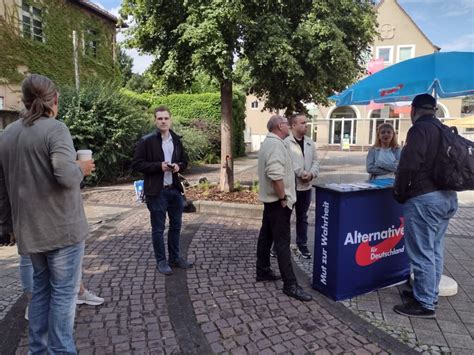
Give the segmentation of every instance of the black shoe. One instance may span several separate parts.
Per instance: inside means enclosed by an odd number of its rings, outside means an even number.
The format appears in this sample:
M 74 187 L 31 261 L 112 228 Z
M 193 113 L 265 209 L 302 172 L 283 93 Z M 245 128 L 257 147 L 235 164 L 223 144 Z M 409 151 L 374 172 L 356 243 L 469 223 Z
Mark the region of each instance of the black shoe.
M 295 284 L 288 287 L 284 287 L 283 289 L 283 293 L 290 297 L 292 297 L 298 300 L 307 302 L 312 300 L 312 296 L 310 295 L 302 289 L 299 285 Z
M 169 266 L 176 267 L 184 269 L 188 269 L 193 267 L 193 263 L 186 260 L 182 258 L 178 258 L 177 260 L 171 260 L 168 262 Z
M 300 251 L 302 257 L 306 259 L 310 259 L 312 255 L 309 251 L 306 245 L 301 245 L 303 246 L 298 246 L 298 250 Z
M 264 281 L 276 281 L 281 279 L 281 276 L 279 275 L 274 274 L 272 270 L 270 270 L 270 272 L 264 274 L 258 275 L 257 273 L 256 280 L 257 282 Z
M 430 310 L 422 306 L 417 300 L 414 301 L 407 304 L 397 305 L 393 307 L 394 311 L 399 314 L 410 317 L 423 318 L 436 318 L 435 312 L 434 310 Z
M 276 258 L 277 256 L 276 251 L 273 249 L 271 249 L 270 254 L 271 257 Z
M 411 299 L 412 300 L 416 300 L 414 296 L 413 291 L 409 290 L 403 290 L 402 293 L 402 295 L 406 297 Z M 438 305 L 438 301 L 434 302 L 434 305 L 436 306 Z

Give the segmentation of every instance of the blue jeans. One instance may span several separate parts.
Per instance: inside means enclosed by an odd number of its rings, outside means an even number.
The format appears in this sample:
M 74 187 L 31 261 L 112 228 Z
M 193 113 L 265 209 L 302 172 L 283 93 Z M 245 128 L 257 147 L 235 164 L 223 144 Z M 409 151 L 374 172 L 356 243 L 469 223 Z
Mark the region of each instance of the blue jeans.
M 443 269 L 444 243 L 444 237 L 450 218 L 455 214 L 458 205 L 456 192 L 452 191 L 436 191 L 410 198 L 404 205 L 404 223 L 405 243 L 414 275 L 414 280 L 413 291 L 415 299 L 419 301 L 424 307 L 431 310 L 435 310 L 434 303 L 438 300 L 439 285 Z
M 296 191 L 297 195 L 297 200 L 295 205 L 296 221 L 296 243 L 298 247 L 307 245 L 308 216 L 308 210 L 310 206 L 311 201 L 312 189 L 304 191 Z
M 28 255 L 20 255 L 20 269 L 19 267 L 20 274 L 20 278 L 23 290 L 26 293 L 32 293 L 33 285 L 33 272 L 34 272 L 30 256 Z
M 158 196 L 146 196 L 146 203 L 150 213 L 150 217 L 152 229 L 152 240 L 155 256 L 157 263 L 166 259 L 164 239 L 164 235 L 166 216 L 167 213 L 169 218 L 168 243 L 168 255 L 170 261 L 177 261 L 179 257 L 180 247 L 180 234 L 182 222 L 182 216 L 184 209 L 184 201 L 180 191 L 174 188 L 164 188 Z
M 73 335 L 76 301 L 81 278 L 82 262 L 84 251 L 84 241 L 74 245 L 50 251 L 30 255 L 34 270 L 33 289 L 32 298 L 29 309 L 29 354 L 76 354 Z

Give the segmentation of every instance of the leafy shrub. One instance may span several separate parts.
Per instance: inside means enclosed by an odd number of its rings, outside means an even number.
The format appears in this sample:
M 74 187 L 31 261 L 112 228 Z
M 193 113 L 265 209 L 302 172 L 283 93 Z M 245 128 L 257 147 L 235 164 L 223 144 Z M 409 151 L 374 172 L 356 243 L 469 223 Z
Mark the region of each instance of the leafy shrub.
M 76 149 L 89 149 L 93 150 L 96 167 L 96 173 L 89 181 L 97 183 L 104 181 L 113 182 L 130 175 L 132 158 L 136 141 L 149 130 L 150 124 L 143 102 L 135 99 L 120 92 L 113 85 L 104 83 L 84 86 L 78 94 L 73 88 L 66 88 L 61 91 L 59 118 L 69 127 Z
M 191 127 L 186 127 L 179 125 L 175 125 L 174 129 L 178 135 L 182 137 L 183 144 L 185 147 L 186 152 L 189 161 L 194 162 L 202 160 L 209 148 L 209 142 L 206 137 L 202 132 L 195 128 Z

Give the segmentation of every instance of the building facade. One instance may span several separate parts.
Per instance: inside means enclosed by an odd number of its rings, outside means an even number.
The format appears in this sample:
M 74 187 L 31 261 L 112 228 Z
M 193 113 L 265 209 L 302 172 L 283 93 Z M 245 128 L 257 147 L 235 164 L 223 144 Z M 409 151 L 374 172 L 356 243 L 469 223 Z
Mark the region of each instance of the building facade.
M 310 105 L 308 111 L 311 117 L 309 133 L 320 149 L 342 149 L 343 144 L 350 149 L 357 150 L 364 150 L 374 144 L 377 126 L 384 122 L 392 123 L 398 135 L 399 142 L 405 142 L 407 132 L 411 125 L 409 103 L 401 103 L 380 105 L 329 107 Z M 371 47 L 371 61 L 376 62 L 383 68 L 410 58 L 431 54 L 441 49 L 431 42 L 396 0 L 381 0 L 376 7 L 379 35 Z M 264 125 L 269 116 L 269 112 L 260 111 L 264 104 L 253 96 L 247 96 L 247 130 L 246 139 L 252 150 L 258 150 L 260 141 L 266 133 Z M 437 115 L 440 119 L 448 121 L 452 118 L 459 118 L 468 114 L 473 107 L 472 98 L 439 99 Z M 472 129 L 464 128 L 460 132 L 473 139 Z M 257 112 L 256 106 L 261 107 Z
M 20 83 L 30 73 L 36 73 L 48 76 L 60 86 L 74 86 L 77 78 L 81 81 L 100 79 L 107 80 L 113 79 L 119 72 L 116 60 L 116 31 L 119 21 L 116 17 L 87 0 L 3 0 L 0 4 L 0 130 L 17 118 L 18 111 L 22 108 L 21 102 Z

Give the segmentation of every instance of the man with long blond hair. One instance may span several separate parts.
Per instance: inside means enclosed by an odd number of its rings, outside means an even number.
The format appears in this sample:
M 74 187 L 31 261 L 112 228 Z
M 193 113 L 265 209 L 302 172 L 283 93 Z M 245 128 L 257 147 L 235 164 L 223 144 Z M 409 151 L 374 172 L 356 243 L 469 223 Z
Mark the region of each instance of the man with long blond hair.
M 58 112 L 58 101 L 59 95 L 53 82 L 45 76 L 32 74 L 22 82 L 22 100 L 26 109 L 21 113 L 20 119 L 9 125 L 0 137 L 0 234 L 13 233 L 16 237 L 19 255 L 30 255 L 34 271 L 32 297 L 29 310 L 29 352 L 35 354 L 76 354 L 73 336 L 75 309 L 75 303 L 79 287 L 85 238 L 89 234 L 80 191 L 80 181 L 94 170 L 93 160 L 83 161 L 76 161 L 76 153 L 68 128 L 61 122 L 55 119 Z

